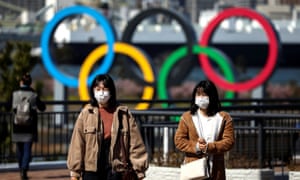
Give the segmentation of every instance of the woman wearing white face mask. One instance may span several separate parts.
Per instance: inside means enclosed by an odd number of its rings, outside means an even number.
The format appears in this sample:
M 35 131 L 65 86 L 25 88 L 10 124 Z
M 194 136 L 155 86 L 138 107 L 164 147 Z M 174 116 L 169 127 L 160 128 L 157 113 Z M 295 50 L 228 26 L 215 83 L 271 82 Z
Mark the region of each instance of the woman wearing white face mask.
M 182 114 L 174 139 L 175 144 L 177 149 L 185 153 L 184 163 L 188 163 L 204 157 L 208 157 L 208 163 L 207 170 L 210 180 L 226 180 L 225 172 L 224 153 L 230 150 L 233 146 L 235 141 L 234 136 L 233 122 L 231 116 L 227 112 L 221 111 L 221 104 L 219 100 L 217 89 L 211 81 L 205 80 L 197 84 L 193 91 L 190 110 Z
M 123 178 L 125 170 L 130 170 L 134 176 L 132 180 L 143 179 L 148 166 L 148 154 L 136 122 L 127 106 L 120 105 L 116 99 L 116 91 L 114 83 L 112 79 L 109 75 L 106 74 L 102 75 L 98 75 L 93 81 L 90 89 L 91 103 L 85 106 L 78 116 L 73 132 L 68 155 L 67 165 L 70 171 L 71 180 L 79 180 L 81 176 L 83 180 L 120 180 Z M 122 147 L 126 147 L 126 151 L 122 151 Z

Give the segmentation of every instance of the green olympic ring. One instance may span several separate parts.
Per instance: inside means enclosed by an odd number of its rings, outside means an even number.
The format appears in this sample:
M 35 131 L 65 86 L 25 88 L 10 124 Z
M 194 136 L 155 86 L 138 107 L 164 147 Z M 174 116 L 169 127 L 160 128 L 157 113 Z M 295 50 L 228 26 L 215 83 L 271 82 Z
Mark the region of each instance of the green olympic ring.
M 158 93 L 159 98 L 163 100 L 168 99 L 168 94 L 166 90 L 167 89 L 166 85 L 167 79 L 171 69 L 174 65 L 177 62 L 183 57 L 187 55 L 187 50 L 188 50 L 186 46 L 184 46 L 179 48 L 169 55 L 164 62 L 160 70 L 157 83 Z M 232 71 L 231 70 L 230 63 L 226 57 L 220 52 L 215 49 L 207 47 L 202 47 L 198 45 L 194 45 L 192 50 L 193 54 L 205 54 L 218 64 L 222 70 L 225 77 L 228 82 L 234 82 L 234 75 Z M 225 98 L 229 98 L 230 99 L 234 98 L 234 92 L 232 91 L 226 91 L 225 96 Z M 165 102 L 164 104 L 163 102 L 162 107 L 166 108 L 168 106 Z M 223 103 L 223 105 L 230 105 L 230 103 L 226 102 L 228 103 Z

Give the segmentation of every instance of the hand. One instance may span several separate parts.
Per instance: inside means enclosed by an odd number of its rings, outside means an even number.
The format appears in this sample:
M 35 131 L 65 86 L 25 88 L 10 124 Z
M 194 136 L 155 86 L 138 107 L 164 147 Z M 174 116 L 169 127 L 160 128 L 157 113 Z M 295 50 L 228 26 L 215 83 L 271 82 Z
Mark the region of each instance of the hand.
M 71 176 L 71 180 L 79 180 L 79 177 Z
M 198 138 L 198 143 L 201 144 L 206 144 L 206 142 L 204 138 Z
M 205 140 L 206 139 L 200 138 L 198 140 L 199 145 L 199 149 L 203 152 L 205 153 L 207 149 L 207 144 Z
M 205 153 L 207 148 L 207 144 L 199 144 L 199 149 L 203 152 Z

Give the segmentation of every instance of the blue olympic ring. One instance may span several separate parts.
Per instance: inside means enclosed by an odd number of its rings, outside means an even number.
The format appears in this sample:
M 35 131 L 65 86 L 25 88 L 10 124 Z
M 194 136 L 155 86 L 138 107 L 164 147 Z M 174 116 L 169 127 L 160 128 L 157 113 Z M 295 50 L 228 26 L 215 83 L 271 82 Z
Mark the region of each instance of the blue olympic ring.
M 101 65 L 88 79 L 88 84 L 90 85 L 93 78 L 97 75 L 95 74 L 104 73 L 108 71 L 112 65 L 114 56 L 114 52 L 113 48 L 115 41 L 114 34 L 110 25 L 106 18 L 99 12 L 91 8 L 85 6 L 81 6 L 77 5 L 79 6 L 74 6 L 66 8 L 60 11 L 48 22 L 42 35 L 41 39 L 42 59 L 44 64 L 47 68 L 48 72 L 59 81 L 65 85 L 71 87 L 78 87 L 78 78 L 67 76 L 59 71 L 55 66 L 49 52 L 49 45 L 50 39 L 53 34 L 54 29 L 58 26 L 58 24 L 66 18 L 66 17 L 71 15 L 85 13 L 91 16 L 101 25 L 104 30 L 108 46 L 108 51 Z

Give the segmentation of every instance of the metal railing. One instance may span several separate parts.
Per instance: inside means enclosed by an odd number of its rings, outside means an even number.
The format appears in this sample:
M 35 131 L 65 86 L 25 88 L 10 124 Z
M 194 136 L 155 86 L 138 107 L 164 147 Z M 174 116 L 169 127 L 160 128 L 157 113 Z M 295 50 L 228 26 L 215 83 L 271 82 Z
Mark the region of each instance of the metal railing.
M 262 113 L 247 109 L 245 110 L 233 110 L 227 109 L 233 118 L 236 141 L 234 148 L 226 155 L 226 166 L 229 168 L 272 168 L 280 167 L 282 172 L 300 167 L 299 161 L 300 149 L 300 116 L 296 111 L 284 110 L 267 110 Z M 133 110 L 132 112 L 139 124 L 141 132 L 149 154 L 150 162 L 162 166 L 179 166 L 183 159 L 183 154 L 175 148 L 173 140 L 178 123 L 178 119 L 184 110 L 178 109 L 174 110 L 151 110 L 139 111 Z M 38 133 L 39 141 L 33 145 L 33 161 L 42 161 L 65 160 L 67 156 L 70 139 L 75 121 L 79 112 L 77 111 L 67 111 L 65 112 L 46 112 L 38 114 Z M 16 152 L 15 145 L 10 140 L 10 135 L 6 136 L 0 145 L 0 163 L 16 162 Z M 0 122 L 2 126 L 6 126 L 10 134 L 13 117 L 11 113 L 5 112 L 0 112 Z
M 234 127 L 236 142 L 234 147 L 226 156 L 227 167 L 234 168 L 265 168 L 284 167 L 288 166 L 292 168 L 297 165 L 297 152 L 300 156 L 300 116 L 295 114 L 267 113 L 253 113 L 255 112 L 239 113 L 231 112 L 234 122 Z M 182 161 L 183 155 L 177 151 L 174 145 L 173 139 L 177 126 L 176 120 L 180 116 L 182 112 L 166 111 L 137 111 L 139 112 L 134 112 L 135 116 L 141 123 L 141 130 L 150 155 L 150 159 L 161 165 L 166 164 L 175 166 L 179 166 Z

